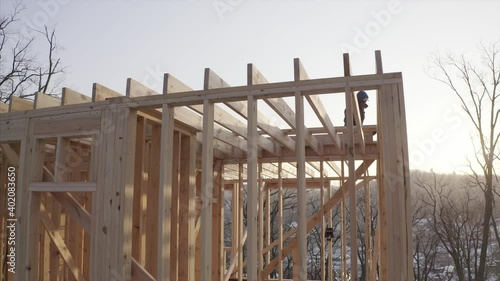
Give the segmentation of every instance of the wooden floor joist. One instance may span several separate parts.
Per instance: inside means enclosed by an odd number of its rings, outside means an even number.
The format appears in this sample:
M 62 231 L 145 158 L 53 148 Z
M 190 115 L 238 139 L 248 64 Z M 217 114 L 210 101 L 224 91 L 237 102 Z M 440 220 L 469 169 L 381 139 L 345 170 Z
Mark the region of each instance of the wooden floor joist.
M 344 76 L 317 79 L 309 77 L 301 60 L 294 59 L 293 78 L 286 82 L 269 82 L 253 64 L 247 64 L 246 85 L 232 87 L 209 68 L 205 69 L 203 89 L 195 90 L 168 73 L 163 76 L 163 88 L 161 94 L 131 78 L 127 79 L 125 92 L 121 93 L 94 82 L 91 96 L 63 87 L 61 99 L 44 93 L 35 93 L 32 100 L 15 97 L 0 105 L 0 192 L 8 191 L 9 171 L 16 168 L 16 267 L 19 273 L 9 274 L 5 265 L 0 273 L 0 279 L 7 281 L 42 280 L 133 280 L 140 281 L 185 280 L 201 281 L 206 280 L 306 280 L 317 260 L 320 280 L 346 280 L 360 276 L 361 267 L 354 258 L 348 266 L 348 255 L 357 256 L 358 251 L 367 251 L 366 274 L 368 280 L 413 280 L 408 151 L 402 73 L 383 73 L 381 53 L 376 51 L 374 74 L 353 75 L 348 54 L 344 55 Z M 361 90 L 378 92 L 372 99 L 377 110 L 367 110 L 366 120 L 362 121 L 356 93 Z M 0 209 L 0 259 L 6 266 L 7 216 Z M 365 248 L 359 248 L 363 236 L 357 232 L 372 232 L 367 225 L 375 214 L 377 218 L 373 244 L 368 240 Z M 327 95 L 345 95 L 345 106 L 323 104 Z M 325 228 L 334 225 L 340 237 L 335 244 L 324 237 Z M 359 205 L 367 216 L 364 227 L 357 228 Z M 312 250 L 312 233 L 321 237 L 321 251 Z M 370 193 L 377 197 L 377 214 L 371 213 Z M 348 118 L 344 127 L 332 122 L 345 114 Z M 367 196 L 357 205 L 359 189 Z M 311 117 L 304 108 L 309 105 L 314 113 Z M 1 200 L 0 207 L 5 209 L 8 202 Z M 308 127 L 312 120 L 321 127 Z M 340 253 L 340 260 L 333 259 L 333 253 Z M 269 106 L 259 108 L 261 101 Z M 316 209 L 306 206 L 317 203 Z

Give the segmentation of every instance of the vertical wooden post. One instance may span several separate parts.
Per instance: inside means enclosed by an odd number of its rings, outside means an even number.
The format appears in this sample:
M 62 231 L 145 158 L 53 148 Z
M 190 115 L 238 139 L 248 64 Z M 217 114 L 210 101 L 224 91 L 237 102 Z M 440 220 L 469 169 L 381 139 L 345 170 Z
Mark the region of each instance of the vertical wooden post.
M 239 251 L 238 260 L 238 281 L 243 281 L 243 254 L 244 250 L 243 239 L 244 225 L 243 221 L 244 217 L 244 204 L 243 198 L 244 192 L 243 177 L 242 172 L 243 174 L 243 163 L 238 164 L 238 177 L 239 181 L 238 186 L 239 191 L 238 202 L 239 208 L 238 229 L 239 227 L 238 234 L 238 253 Z
M 258 166 L 258 249 L 257 253 L 258 259 L 258 280 L 262 280 L 265 276 L 262 276 L 263 266 L 263 255 L 262 251 L 264 247 L 264 201 L 263 195 L 264 193 L 263 187 L 262 170 L 262 163 L 259 163 Z
M 346 207 L 345 202 L 346 201 L 345 194 L 345 190 L 346 189 L 342 188 L 342 199 L 340 205 L 341 227 L 342 225 L 341 236 L 341 277 L 342 281 L 347 281 L 347 244 L 346 233 L 347 235 L 346 229 L 347 227 L 345 211 Z M 345 165 L 343 160 L 341 163 L 341 178 L 339 186 L 342 187 L 345 181 L 345 176 L 344 167 Z
M 239 251 L 239 184 L 233 184 L 232 195 L 232 213 L 231 230 L 232 234 L 231 253 L 231 259 L 237 258 L 236 266 L 242 266 L 238 263 L 239 259 L 239 255 L 241 255 Z
M 133 218 L 132 216 L 133 227 L 132 238 L 134 242 L 132 246 L 132 257 L 139 262 L 141 262 L 141 250 L 146 246 L 142 244 L 141 233 L 141 210 L 143 206 L 141 204 L 142 199 L 141 192 L 143 181 L 144 165 L 143 161 L 145 152 L 146 126 L 146 120 L 142 117 L 138 117 L 137 122 L 136 147 L 136 153 L 134 175 L 134 183 L 133 206 Z
M 294 276 L 294 279 L 303 280 L 307 280 L 307 228 L 306 205 L 307 200 L 305 175 L 305 134 L 304 111 L 304 101 L 300 91 L 296 91 L 295 98 L 296 130 L 297 130 L 296 141 L 297 174 L 297 204 L 298 230 L 297 234 L 298 242 L 298 258 L 293 265 L 298 267 L 298 277 Z
M 334 241 L 330 240 L 327 245 L 328 255 L 328 263 L 326 263 L 330 266 L 327 268 L 328 281 L 332 281 L 334 276 L 333 265 L 333 252 L 332 254 L 333 246 L 333 242 Z M 329 224 L 333 224 L 332 212 L 331 208 L 328 212 L 327 216 L 327 220 Z M 331 185 L 330 181 L 326 181 L 328 182 L 327 199 L 329 200 L 331 197 Z
M 183 258 L 179 258 L 179 280 L 194 280 L 195 276 L 195 228 L 196 212 L 195 208 L 196 178 L 196 156 L 197 148 L 196 137 L 191 135 L 182 135 L 181 140 L 181 155 L 180 176 L 179 227 L 179 256 Z
M 372 253 L 372 249 L 371 218 L 371 203 L 369 183 L 367 179 L 367 170 L 368 169 L 364 168 L 365 172 L 364 186 L 365 206 L 365 239 L 366 247 L 365 251 L 366 263 L 366 277 L 370 276 L 371 268 Z M 363 165 L 367 165 L 364 162 Z
M 33 126 L 31 124 L 30 119 L 26 119 L 25 137 L 21 141 L 20 155 L 19 159 L 20 159 L 19 165 L 17 170 L 16 195 L 17 206 L 16 211 L 16 227 L 19 231 L 15 241 L 18 246 L 16 249 L 17 264 L 23 265 L 27 264 L 27 260 L 25 254 L 27 243 L 24 242 L 27 241 L 27 217 L 29 190 L 28 192 L 29 181 L 30 161 L 29 155 L 30 147 L 30 141 L 34 141 L 29 137 L 33 130 Z M 16 274 L 13 276 L 15 281 L 23 281 L 27 280 L 27 271 L 23 268 L 16 268 Z
M 212 276 L 212 253 L 213 249 L 212 240 L 212 235 L 213 231 L 212 224 L 213 176 L 213 144 L 214 122 L 214 104 L 208 100 L 205 99 L 203 109 L 203 133 L 202 156 L 202 177 L 201 196 L 202 200 L 201 217 L 201 269 L 201 277 Z
M 353 118 L 353 96 L 351 88 L 346 87 L 345 91 L 346 103 L 346 114 L 347 138 L 346 147 L 348 162 L 349 203 L 350 217 L 349 223 L 350 231 L 350 245 L 351 267 L 351 276 L 353 280 L 357 280 L 358 269 L 357 254 L 357 219 L 356 198 L 355 181 L 356 181 L 355 174 L 355 156 Z M 349 62 L 347 55 L 347 63 Z M 346 63 L 345 59 L 343 63 Z
M 180 159 L 180 151 L 181 149 L 180 144 L 180 140 L 181 134 L 178 132 L 174 132 L 173 153 L 172 178 L 171 206 L 171 233 L 170 272 L 170 281 L 178 281 L 178 257 L 179 223 L 178 216 L 179 218 L 179 195 Z
M 248 132 L 248 137 L 247 142 L 248 148 L 247 153 L 248 157 L 247 162 L 247 192 L 248 196 L 247 209 L 247 227 L 248 231 L 247 252 L 248 252 L 247 267 L 248 281 L 258 281 L 258 265 L 257 263 L 259 259 L 257 248 L 258 248 L 257 239 L 257 224 L 258 194 L 257 173 L 257 138 L 258 134 L 257 129 L 257 101 L 254 97 L 249 96 L 247 101 L 248 111 L 248 124 L 247 128 Z
M 26 245 L 26 259 L 28 262 L 26 268 L 28 278 L 25 280 L 35 281 L 39 281 L 39 259 L 40 261 L 39 250 L 40 222 L 40 217 L 41 195 L 37 192 L 30 192 L 29 191 L 28 204 L 28 210 L 27 223 L 28 225 L 27 238 L 24 242 Z M 30 167 L 26 189 L 28 187 L 30 182 L 37 182 L 42 180 L 43 176 L 43 165 L 45 149 L 45 142 L 37 139 L 31 135 L 29 136 L 30 142 L 30 154 L 27 158 Z
M 278 251 L 279 267 L 278 271 L 279 277 L 279 281 L 283 281 L 283 192 L 282 169 L 282 161 L 279 161 L 278 164 L 278 216 L 278 236 L 279 234 L 278 240 L 279 238 L 278 247 Z
M 382 226 L 385 233 L 381 233 L 381 278 L 385 277 L 389 280 L 411 280 L 411 225 L 410 214 L 411 210 L 409 184 L 409 173 L 404 104 L 402 88 L 396 85 L 381 86 L 378 102 L 379 121 L 378 128 L 379 136 L 382 140 L 380 150 L 380 185 L 384 192 L 381 203 L 385 209 L 385 217 L 381 217 Z
M 158 234 L 157 238 L 159 243 L 157 260 L 158 264 L 157 269 L 157 280 L 168 280 L 170 276 L 171 230 L 171 208 L 173 177 L 172 165 L 174 161 L 173 157 L 174 141 L 174 112 L 175 108 L 164 103 L 163 107 L 161 132 L 160 165 L 160 178 L 159 201 Z
M 124 279 L 131 278 L 132 232 L 132 206 L 135 151 L 137 112 L 126 108 L 120 109 L 110 108 L 102 111 L 101 120 L 101 130 L 98 143 L 99 149 L 98 157 L 99 157 L 97 180 L 97 186 L 92 207 L 91 246 L 91 280 L 119 278 Z
M 222 160 L 217 160 L 214 165 L 213 180 L 213 188 L 212 199 L 217 203 L 213 203 L 212 216 L 212 280 L 217 281 L 222 281 L 223 276 L 222 271 L 224 253 L 223 236 L 223 229 L 224 225 L 223 216 L 223 207 L 224 202 L 223 193 L 223 184 L 222 175 L 223 169 Z
M 161 225 L 158 220 L 161 213 L 161 204 L 162 199 L 160 196 L 162 187 L 160 183 L 160 173 L 164 171 L 159 167 L 158 162 L 162 161 L 162 144 L 166 141 L 162 137 L 164 127 L 154 124 L 151 131 L 151 139 L 148 160 L 147 196 L 146 225 L 146 253 L 145 251 L 146 270 L 152 274 L 156 278 L 158 278 L 158 266 L 162 265 L 159 259 L 159 249 L 162 242 L 158 235 L 161 230 Z M 168 167 L 170 169 L 172 163 L 170 163 Z M 167 192 L 171 195 L 171 189 Z M 172 139 L 171 143 L 173 143 L 173 132 L 172 135 Z M 169 205 L 170 203 L 170 195 L 169 197 Z
M 321 263 L 320 266 L 321 273 L 320 274 L 321 281 L 324 281 L 326 276 L 325 261 L 325 249 L 326 245 L 325 232 L 325 227 L 324 204 L 325 200 L 324 187 L 324 161 L 320 160 L 320 201 L 321 223 L 321 230 L 320 234 L 321 239 L 320 260 Z

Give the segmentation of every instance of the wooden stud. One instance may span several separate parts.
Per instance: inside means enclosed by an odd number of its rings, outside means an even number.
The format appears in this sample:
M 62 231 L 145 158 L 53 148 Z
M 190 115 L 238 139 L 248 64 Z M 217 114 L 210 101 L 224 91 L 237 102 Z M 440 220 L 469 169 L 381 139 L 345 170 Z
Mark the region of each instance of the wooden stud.
M 201 238 L 201 251 L 200 255 L 201 263 L 201 276 L 212 276 L 212 250 L 213 252 L 212 237 L 213 229 L 212 220 L 213 176 L 213 148 L 212 141 L 213 137 L 214 105 L 207 100 L 204 103 L 204 111 L 203 126 L 204 130 L 202 152 L 202 171 L 201 196 L 202 200 L 201 223 L 201 232 L 203 235 Z
M 258 164 L 258 210 L 257 208 L 258 215 L 258 244 L 257 249 L 258 263 L 258 271 L 257 271 L 259 278 L 263 278 L 266 276 L 262 276 L 263 264 L 264 232 L 264 197 L 263 199 L 264 191 L 264 185 L 262 177 L 262 164 Z
M 132 238 L 134 242 L 132 246 L 132 257 L 137 261 L 141 262 L 141 252 L 145 246 L 141 237 L 141 212 L 143 207 L 142 200 L 141 191 L 143 187 L 143 174 L 145 173 L 144 166 L 144 155 L 146 152 L 146 121 L 143 117 L 138 117 L 137 122 L 136 146 L 135 149 L 136 153 L 134 173 L 134 186 L 132 224 L 133 222 Z
M 238 281 L 243 281 L 243 264 L 244 242 L 243 234 L 244 206 L 244 195 L 243 174 L 242 176 L 243 168 L 243 163 L 239 163 L 238 178 L 239 182 L 238 183 L 239 194 L 238 199 L 239 210 L 238 229 L 239 227 L 237 241 L 238 239 L 238 264 L 237 262 L 238 268 Z M 248 234 L 248 229 L 244 232 Z
M 193 280 L 195 272 L 195 237 L 194 233 L 195 223 L 195 196 L 196 188 L 195 184 L 196 170 L 196 156 L 197 148 L 195 138 L 194 136 L 183 135 L 181 138 L 181 154 L 180 177 L 180 199 L 179 222 L 179 256 L 182 257 L 179 261 L 179 280 Z
M 178 273 L 178 251 L 179 229 L 179 190 L 180 164 L 181 166 L 180 159 L 181 155 L 180 154 L 181 147 L 180 146 L 180 140 L 181 134 L 178 132 L 174 132 L 173 151 L 173 162 L 171 167 L 173 178 L 172 176 L 171 207 L 171 228 L 170 261 L 170 281 L 177 281 Z
M 298 243 L 298 248 L 297 252 L 298 256 L 294 255 L 294 267 L 298 267 L 298 276 L 293 275 L 300 280 L 307 280 L 307 217 L 306 210 L 307 198 L 305 176 L 306 178 L 305 169 L 305 138 L 304 109 L 304 99 L 300 91 L 297 91 L 295 95 L 295 100 L 297 132 L 296 142 L 297 172 L 297 213 L 298 231 L 297 235 Z
M 28 226 L 27 230 L 26 247 L 26 258 L 27 262 L 26 271 L 26 280 L 35 281 L 39 280 L 39 247 L 40 225 L 40 210 L 41 202 L 40 193 L 28 192 L 28 216 L 26 217 Z M 45 150 L 45 142 L 32 137 L 30 141 L 31 141 L 29 161 L 30 170 L 29 171 L 29 181 L 37 181 L 42 179 L 43 175 L 43 165 Z
M 248 255 L 247 266 L 248 281 L 257 281 L 259 277 L 257 276 L 258 265 L 257 263 L 260 257 L 257 254 L 257 221 L 258 197 L 257 170 L 257 103 L 256 99 L 252 97 L 248 97 L 247 104 L 248 102 L 248 124 L 247 128 L 248 132 L 247 171 L 247 221 L 248 236 L 247 251 Z
M 278 162 L 278 237 L 278 254 L 279 264 L 278 269 L 279 281 L 283 281 L 283 263 L 282 261 L 284 257 L 283 256 L 283 196 L 282 173 L 282 161 Z
M 162 186 L 160 182 L 161 173 L 164 171 L 157 163 L 162 160 L 162 144 L 168 140 L 163 139 L 163 132 L 166 128 L 163 126 L 153 125 L 148 160 L 148 172 L 147 190 L 146 231 L 145 238 L 146 236 L 145 266 L 146 270 L 152 274 L 155 278 L 159 279 L 159 266 L 163 266 L 159 253 L 163 241 L 160 235 L 162 227 L 161 226 L 162 221 L 158 221 L 162 213 L 161 211 L 162 199 Z M 173 163 L 169 163 L 169 169 Z M 171 193 L 171 189 L 169 188 L 169 196 Z M 170 204 L 170 195 L 168 199 L 169 200 L 168 204 Z M 171 144 L 173 145 L 173 134 Z M 170 230 L 170 226 L 169 224 L 168 230 Z M 168 211 L 170 212 L 170 207 Z

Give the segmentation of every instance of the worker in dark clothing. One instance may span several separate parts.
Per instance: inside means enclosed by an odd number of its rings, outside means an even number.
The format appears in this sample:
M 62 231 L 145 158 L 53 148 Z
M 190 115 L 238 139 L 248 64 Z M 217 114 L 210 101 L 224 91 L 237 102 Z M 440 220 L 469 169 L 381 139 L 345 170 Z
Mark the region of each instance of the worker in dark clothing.
M 359 110 L 361 118 L 361 123 L 363 124 L 365 117 L 365 113 L 364 109 L 368 107 L 367 103 L 368 99 L 368 96 L 366 92 L 364 91 L 359 91 L 356 96 L 357 96 L 358 106 L 359 104 Z M 356 125 L 356 121 L 354 117 L 353 120 L 353 125 Z M 344 117 L 344 126 L 346 126 L 346 118 Z M 344 112 L 344 116 L 347 116 L 346 115 L 346 109 Z

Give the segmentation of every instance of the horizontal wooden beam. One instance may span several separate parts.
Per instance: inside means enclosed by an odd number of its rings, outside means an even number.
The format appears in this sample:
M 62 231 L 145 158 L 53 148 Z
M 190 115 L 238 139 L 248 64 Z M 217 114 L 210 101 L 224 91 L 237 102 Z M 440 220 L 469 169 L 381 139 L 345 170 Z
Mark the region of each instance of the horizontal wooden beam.
M 377 90 L 383 85 L 389 85 L 402 83 L 402 75 L 399 71 L 398 73 L 391 73 L 329 78 L 315 79 L 300 81 L 283 82 L 248 86 L 243 86 L 206 90 L 200 90 L 166 95 L 150 96 L 133 98 L 123 97 L 119 99 L 113 99 L 113 105 L 117 108 L 145 108 L 149 107 L 158 108 L 165 104 L 169 104 L 172 106 L 179 106 L 197 104 L 201 104 L 205 98 L 215 102 L 219 102 L 241 100 L 246 100 L 249 95 L 259 99 L 294 96 L 296 91 L 300 91 L 303 95 L 318 94 L 344 93 L 346 86 L 350 86 L 353 90 Z M 111 103 L 109 100 L 105 102 L 89 104 L 78 104 L 61 107 L 57 107 L 25 112 L 11 112 L 2 116 L 2 120 L 14 120 L 20 118 L 50 116 L 69 112 L 83 112 L 98 111 L 108 108 Z M 103 87 L 97 84 L 95 86 Z
M 238 86 L 234 87 L 189 91 L 191 92 L 173 93 L 168 95 L 152 96 L 130 99 L 122 98 L 120 103 L 124 103 L 134 108 L 147 107 L 158 107 L 162 104 L 166 103 L 175 106 L 202 104 L 204 99 L 207 99 L 214 103 L 221 102 L 246 100 L 247 96 L 252 96 L 258 99 L 264 99 L 281 97 L 294 96 L 295 92 L 299 91 L 304 95 L 310 95 L 340 93 L 344 93 L 346 86 L 350 86 L 353 90 L 377 90 L 383 85 L 395 84 L 402 83 L 402 73 L 386 73 L 345 77 L 325 78 L 296 81 L 254 85 L 250 86 Z
M 96 182 L 34 182 L 29 184 L 29 191 L 32 192 L 92 192 L 96 191 Z

